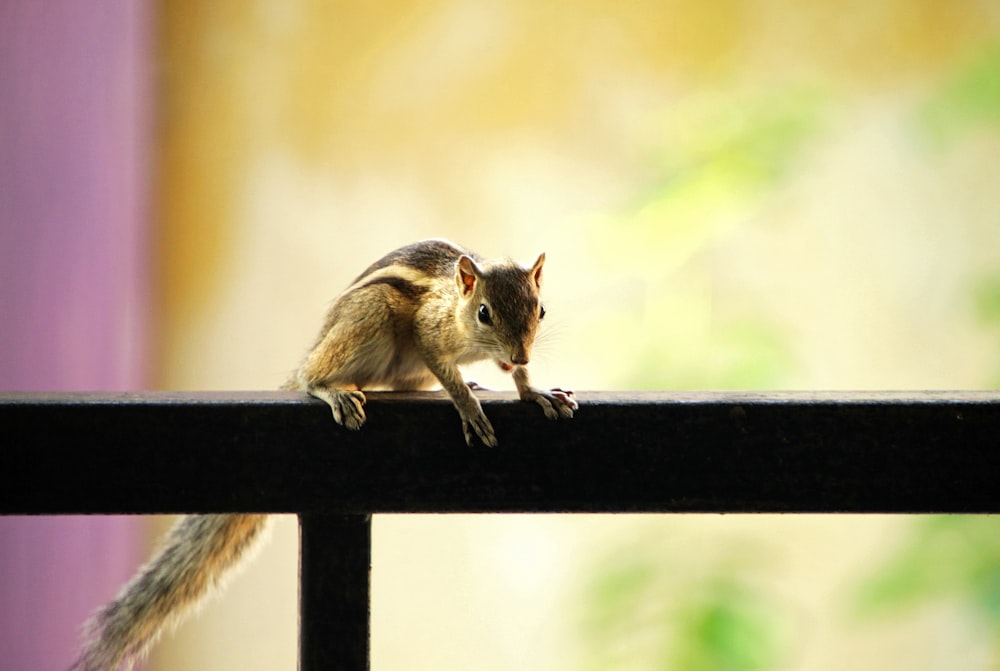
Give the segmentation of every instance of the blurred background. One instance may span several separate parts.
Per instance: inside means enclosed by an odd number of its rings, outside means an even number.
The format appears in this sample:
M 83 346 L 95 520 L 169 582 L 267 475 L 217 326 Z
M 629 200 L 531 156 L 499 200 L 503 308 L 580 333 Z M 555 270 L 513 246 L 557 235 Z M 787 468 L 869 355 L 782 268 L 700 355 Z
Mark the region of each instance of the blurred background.
M 531 365 L 537 384 L 580 389 L 992 389 L 1000 384 L 1000 7 L 987 0 L 778 3 L 743 0 L 638 2 L 490 0 L 354 3 L 307 0 L 126 1 L 0 0 L 0 390 L 277 388 L 310 344 L 327 303 L 369 263 L 399 245 L 440 235 L 488 255 L 531 260 L 546 250 L 546 332 Z M 990 517 L 771 516 L 377 516 L 374 529 L 373 669 L 497 670 L 982 669 L 1000 669 L 1000 520 Z M 82 620 L 127 580 L 171 518 L 0 518 L 0 667 L 14 671 L 62 670 L 72 661 Z M 145 669 L 295 669 L 297 532 L 294 517 L 276 523 L 272 541 L 226 592 L 160 644 Z M 512 384 L 488 367 L 468 376 L 498 389 Z

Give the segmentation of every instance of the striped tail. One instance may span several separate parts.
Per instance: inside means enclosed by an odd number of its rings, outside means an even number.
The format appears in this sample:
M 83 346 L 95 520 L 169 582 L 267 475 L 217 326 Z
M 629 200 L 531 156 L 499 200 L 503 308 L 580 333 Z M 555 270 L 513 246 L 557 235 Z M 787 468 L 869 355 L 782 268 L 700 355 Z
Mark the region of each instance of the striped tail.
M 86 648 L 69 671 L 114 671 L 123 665 L 127 668 L 143 657 L 166 628 L 174 626 L 228 576 L 261 535 L 267 515 L 190 515 L 182 518 L 169 532 L 161 549 L 122 590 L 114 600 L 99 610 L 86 626 Z

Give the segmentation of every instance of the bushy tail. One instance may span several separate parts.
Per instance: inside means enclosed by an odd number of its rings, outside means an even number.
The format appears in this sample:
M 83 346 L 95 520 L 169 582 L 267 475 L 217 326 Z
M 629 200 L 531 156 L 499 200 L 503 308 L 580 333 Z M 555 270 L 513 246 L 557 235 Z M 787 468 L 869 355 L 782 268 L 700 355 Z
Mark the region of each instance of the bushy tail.
M 122 590 L 114 600 L 98 611 L 86 627 L 87 645 L 80 659 L 71 667 L 71 671 L 113 671 L 123 665 L 129 666 L 142 657 L 167 627 L 175 625 L 193 606 L 197 605 L 246 554 L 265 526 L 266 515 L 190 515 L 182 518 L 168 534 L 161 549 Z

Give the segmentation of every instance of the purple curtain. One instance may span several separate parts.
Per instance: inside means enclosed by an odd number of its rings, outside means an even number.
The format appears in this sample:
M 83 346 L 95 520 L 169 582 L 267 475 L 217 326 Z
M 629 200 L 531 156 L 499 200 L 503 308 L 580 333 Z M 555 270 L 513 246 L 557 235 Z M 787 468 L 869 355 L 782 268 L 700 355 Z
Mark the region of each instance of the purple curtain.
M 152 0 L 121 0 L 96 3 L 71 0 L 3 0 L 0 4 L 0 389 L 25 391 L 135 389 L 146 385 L 149 318 L 149 191 L 152 144 L 150 139 L 153 47 Z M 138 563 L 139 518 L 119 517 L 0 517 L 0 668 L 9 671 L 53 671 L 67 668 L 77 654 L 81 622 L 102 602 L 112 596 Z

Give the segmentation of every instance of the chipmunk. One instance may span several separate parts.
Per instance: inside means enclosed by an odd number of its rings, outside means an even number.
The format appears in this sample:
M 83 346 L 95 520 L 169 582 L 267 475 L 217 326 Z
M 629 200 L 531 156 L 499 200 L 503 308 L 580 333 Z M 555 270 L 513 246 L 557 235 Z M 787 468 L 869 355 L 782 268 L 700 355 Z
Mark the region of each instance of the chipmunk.
M 458 365 L 489 359 L 512 375 L 521 400 L 539 404 L 548 419 L 571 418 L 578 407 L 572 392 L 560 389 L 542 390 L 530 386 L 527 369 L 535 336 L 545 310 L 539 299 L 544 253 L 528 268 L 508 260 L 488 261 L 446 240 L 427 240 L 394 250 L 367 268 L 330 306 L 316 342 L 282 389 L 301 390 L 328 403 L 336 423 L 355 431 L 366 422 L 364 389 L 421 390 L 439 383 L 447 391 L 460 417 L 466 443 L 471 446 L 474 435 L 487 446 L 497 446 L 497 437 L 477 398 L 461 376 Z M 268 516 L 259 514 L 185 515 L 168 534 L 161 551 L 87 624 L 87 646 L 71 671 L 111 671 L 142 658 L 168 625 L 173 625 L 226 577 L 262 534 Z

